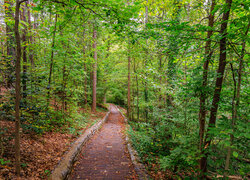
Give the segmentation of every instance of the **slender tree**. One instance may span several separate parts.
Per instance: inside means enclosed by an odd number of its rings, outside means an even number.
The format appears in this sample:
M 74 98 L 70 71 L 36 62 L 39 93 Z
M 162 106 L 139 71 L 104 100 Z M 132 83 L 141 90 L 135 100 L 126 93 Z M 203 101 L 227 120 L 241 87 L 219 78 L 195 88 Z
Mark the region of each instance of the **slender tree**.
M 86 27 L 84 23 L 83 26 L 83 55 L 84 65 L 84 69 L 85 73 L 87 73 L 87 69 L 86 54 L 86 42 L 85 38 L 86 40 L 85 33 L 86 35 L 85 31 L 86 33 Z M 88 95 L 87 94 L 87 89 L 88 91 L 87 86 L 87 77 L 85 74 L 84 83 L 84 104 L 86 105 L 88 100 L 87 99 Z
M 53 67 L 54 59 L 54 55 L 55 39 L 57 27 L 57 24 L 58 14 L 56 14 L 55 19 L 55 27 L 53 33 L 52 41 L 51 50 L 50 65 L 49 76 L 48 85 L 47 89 L 48 87 L 48 93 L 47 102 L 47 106 L 49 106 L 50 96 L 51 82 Z
M 234 90 L 232 102 L 232 116 L 231 127 L 233 131 L 234 132 L 237 119 L 238 119 L 238 110 L 240 102 L 240 97 L 241 85 L 243 69 L 244 57 L 246 53 L 245 47 L 246 49 L 246 39 L 248 34 L 250 23 L 248 23 L 247 29 L 244 35 L 241 52 L 239 59 L 239 63 L 238 78 L 237 83 L 236 80 L 235 75 L 232 63 L 230 63 L 231 67 L 233 80 L 234 84 Z M 230 161 L 232 150 L 232 148 L 230 147 L 233 145 L 234 137 L 234 133 L 232 133 L 230 135 L 230 144 L 231 146 L 229 147 L 228 148 L 225 165 L 225 175 L 229 169 Z
M 212 0 L 211 4 L 210 11 L 208 19 L 208 26 L 210 30 L 207 33 L 207 39 L 205 47 L 205 60 L 203 66 L 203 75 L 201 91 L 200 100 L 199 122 L 199 138 L 200 136 L 199 148 L 200 152 L 203 150 L 204 146 L 204 134 L 205 128 L 206 112 L 207 110 L 206 105 L 207 93 L 206 91 L 207 87 L 207 83 L 208 71 L 209 63 L 211 60 L 212 55 L 211 44 L 211 38 L 213 34 L 213 30 L 212 30 L 214 23 L 214 14 L 215 0 Z M 203 158 L 201 158 L 199 163 L 200 169 L 205 166 L 204 165 Z
M 35 67 L 34 62 L 34 55 L 33 44 L 33 40 L 32 29 L 31 14 L 29 4 L 29 2 L 26 2 L 26 6 L 28 18 L 29 30 L 29 37 L 28 35 L 29 43 L 29 58 L 31 65 L 33 71 L 34 65 Z
M 20 4 L 26 0 L 18 1 L 20 0 L 16 0 L 15 17 L 15 26 L 14 33 L 15 31 L 16 49 L 16 80 L 15 91 L 16 95 L 15 106 L 15 149 L 16 169 L 16 173 L 19 177 L 20 175 L 20 131 L 20 103 L 21 95 L 20 97 L 21 91 L 21 74 L 20 76 L 21 68 L 21 40 L 19 32 L 19 25 L 20 9 Z
M 212 138 L 209 134 L 210 129 L 215 127 L 217 114 L 221 91 L 222 89 L 223 79 L 225 68 L 227 63 L 226 59 L 227 55 L 227 36 L 226 38 L 227 32 L 227 28 L 229 17 L 232 1 L 233 0 L 226 0 L 226 6 L 225 11 L 223 14 L 221 28 L 220 32 L 221 36 L 220 45 L 219 65 L 217 72 L 216 84 L 215 86 L 212 104 L 210 115 L 209 123 L 208 125 L 208 129 L 205 141 L 205 147 L 203 148 L 209 148 L 210 144 L 211 144 Z M 202 165 L 203 165 L 201 168 L 203 175 L 207 172 L 207 163 L 208 153 L 205 153 L 201 161 L 203 161 Z
M 22 51 L 23 59 L 23 73 L 22 77 L 23 77 L 22 81 L 23 87 L 23 98 L 26 98 L 27 82 L 27 28 L 25 22 L 26 24 L 26 6 L 23 6 L 22 11 L 22 21 L 24 22 L 24 26 L 22 34 L 22 43 L 24 44 L 23 47 L 23 53 Z
M 131 64 L 131 49 L 130 51 L 131 45 L 129 40 L 128 45 L 128 85 L 127 89 L 128 87 L 127 98 L 127 115 L 128 119 L 130 119 L 131 105 L 131 92 L 130 94 L 131 88 L 130 86 L 131 82 L 131 74 L 130 76 L 131 72 L 130 68 Z
M 6 40 L 7 50 L 7 58 L 9 61 L 7 69 L 7 73 L 5 73 L 5 79 L 6 87 L 11 89 L 12 85 L 11 75 L 14 70 L 12 70 L 15 65 L 16 50 L 15 47 L 15 37 L 13 36 L 14 28 L 12 24 L 9 22 L 14 19 L 14 15 L 12 11 L 13 2 L 6 0 L 4 0 L 5 16 L 6 32 L 6 36 L 7 42 Z
M 92 112 L 96 112 L 96 93 L 97 77 L 97 32 L 95 24 L 93 24 L 93 43 L 94 57 L 93 72 L 93 77 L 92 92 Z

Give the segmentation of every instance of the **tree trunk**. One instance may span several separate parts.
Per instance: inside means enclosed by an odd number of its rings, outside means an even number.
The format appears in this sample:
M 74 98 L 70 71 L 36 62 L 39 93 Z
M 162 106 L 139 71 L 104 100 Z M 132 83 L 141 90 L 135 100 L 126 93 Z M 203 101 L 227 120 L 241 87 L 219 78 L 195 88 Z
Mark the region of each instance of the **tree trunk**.
M 86 43 L 85 38 L 85 23 L 83 26 L 84 30 L 83 28 L 83 55 L 84 65 L 84 69 L 85 73 L 87 73 L 87 69 L 86 58 L 86 46 L 85 41 Z M 87 102 L 87 77 L 85 74 L 84 83 L 84 103 L 86 106 Z
M 48 85 L 47 89 L 48 89 L 47 105 L 48 106 L 49 106 L 50 98 L 51 80 L 53 68 L 54 51 L 55 43 L 55 38 L 57 26 L 57 20 L 58 16 L 56 13 L 55 20 L 55 26 L 52 39 L 51 51 L 50 66 L 49 76 Z
M 128 42 L 128 85 L 127 100 L 127 116 L 128 120 L 130 120 L 131 104 L 131 91 L 130 93 L 131 89 L 130 85 L 131 81 L 130 83 L 131 79 L 130 75 L 131 71 L 130 73 L 131 69 L 130 71 L 131 59 L 131 54 L 130 47 L 131 43 L 130 45 L 130 39 Z
M 27 13 L 28 15 L 29 31 L 29 38 L 28 36 L 29 42 L 29 58 L 31 65 L 32 69 L 33 69 L 35 65 L 34 62 L 34 57 L 33 53 L 34 53 L 32 45 L 33 43 L 32 31 L 32 27 L 31 18 L 30 9 L 28 5 L 28 2 L 26 2 Z
M 65 58 L 66 58 L 65 56 L 63 63 L 64 64 L 63 66 L 62 77 L 63 75 L 62 79 L 63 77 L 62 82 L 63 89 L 62 92 L 62 107 L 61 109 L 62 111 L 64 121 L 65 119 L 66 102 L 65 100 L 66 96 L 66 87 L 67 83 L 66 74 L 66 67 L 65 63 L 66 65 Z
M 95 25 L 93 25 L 93 38 L 94 44 L 93 42 L 94 55 L 94 59 L 95 61 L 93 65 L 93 84 L 92 89 L 93 87 L 92 92 L 92 112 L 96 112 L 96 92 L 97 76 L 97 48 L 96 50 L 97 44 L 97 31 Z
M 14 19 L 14 15 L 11 9 L 13 5 L 12 2 L 5 0 L 4 1 L 5 14 L 6 32 L 6 38 L 7 38 L 6 42 L 7 48 L 7 58 L 9 61 L 9 65 L 10 65 L 7 69 L 7 73 L 5 73 L 5 76 L 6 88 L 10 88 L 14 85 L 12 85 L 11 75 L 14 71 L 13 68 L 15 65 L 16 50 L 15 47 L 15 38 L 12 33 L 13 33 L 14 30 L 13 27 L 10 22 Z
M 84 84 L 84 88 L 85 96 L 84 94 L 85 100 L 84 98 L 84 103 L 86 106 L 88 102 L 87 97 L 88 99 L 88 95 L 87 92 L 88 94 L 87 90 L 88 92 L 87 85 L 87 76 L 85 76 Z M 84 70 L 87 74 L 87 64 L 88 63 L 84 62 Z
M 137 122 L 139 119 L 139 89 L 138 76 L 136 71 L 136 67 L 135 58 L 133 58 L 134 62 L 134 71 L 135 75 L 136 87 L 136 91 L 137 101 L 136 105 L 137 113 Z
M 147 78 L 145 78 L 145 83 L 144 96 L 146 104 L 145 111 L 145 117 L 147 123 L 148 120 L 148 103 L 147 105 L 148 101 L 148 89 Z M 147 3 L 145 7 L 145 27 L 146 29 L 146 25 L 148 22 L 148 0 L 146 1 Z M 148 64 L 148 50 L 146 50 L 145 65 L 145 67 L 146 71 L 148 67 L 147 68 Z M 145 76 L 147 77 L 148 74 L 146 72 Z M 146 44 L 147 46 L 148 42 L 146 39 Z
M 243 59 L 245 55 L 245 50 L 246 40 L 244 37 L 242 45 L 241 55 L 239 58 L 239 65 L 238 76 L 238 80 L 236 84 L 236 81 L 235 76 L 232 63 L 231 65 L 230 63 L 232 72 L 234 84 L 234 93 L 232 101 L 232 118 L 231 127 L 234 133 L 235 127 L 235 126 L 238 116 L 237 112 L 240 102 L 240 95 L 241 83 L 241 79 L 243 68 Z M 229 170 L 230 161 L 232 149 L 233 148 L 229 147 L 228 146 L 228 150 L 226 158 L 225 167 L 225 176 L 227 175 L 227 171 Z M 231 146 L 233 145 L 234 136 L 233 133 L 230 136 Z M 245 35 L 246 38 L 248 33 L 250 24 L 249 22 Z
M 20 98 L 21 88 L 21 78 L 20 74 L 21 68 L 20 64 L 21 58 L 21 41 L 19 31 L 19 24 L 20 8 L 20 4 L 19 0 L 16 0 L 15 17 L 15 26 L 14 33 L 15 31 L 16 49 L 16 81 L 15 92 L 16 96 L 15 103 L 15 149 L 16 171 L 17 176 L 20 176 L 20 169 L 21 171 L 20 164 L 20 102 L 21 96 Z
M 24 27 L 22 37 L 22 43 L 24 44 L 23 47 L 23 74 L 22 78 L 23 77 L 22 81 L 23 87 L 23 96 L 24 100 L 26 98 L 27 82 L 27 50 L 26 52 L 27 46 L 27 38 L 26 40 L 27 28 L 25 24 L 24 23 Z M 22 16 L 22 21 L 25 22 L 26 22 L 26 13 L 25 6 L 23 6 L 22 11 L 23 9 Z
M 204 147 L 204 136 L 206 117 L 206 112 L 207 110 L 206 105 L 207 93 L 206 91 L 207 87 L 207 83 L 208 69 L 209 63 L 211 59 L 212 54 L 211 45 L 211 38 L 213 34 L 213 31 L 211 30 L 207 32 L 207 39 L 205 47 L 205 61 L 203 67 L 203 76 L 201 93 L 200 100 L 199 122 L 199 136 L 200 140 L 199 145 L 199 150 L 201 153 L 202 155 L 202 151 Z M 212 0 L 211 8 L 210 9 L 209 20 L 208 25 L 210 29 L 213 28 L 214 22 L 214 16 L 213 12 L 215 5 L 215 0 Z M 199 161 L 199 167 L 201 171 L 203 166 L 204 167 L 203 157 Z
M 220 47 L 219 66 L 217 72 L 216 84 L 215 87 L 212 104 L 212 108 L 211 109 L 209 122 L 208 129 L 205 141 L 205 144 L 204 151 L 206 147 L 208 149 L 211 143 L 212 137 L 210 137 L 209 133 L 209 129 L 214 128 L 215 126 L 218 108 L 219 103 L 220 99 L 220 95 L 222 87 L 223 82 L 223 78 L 226 65 L 226 50 L 227 46 L 226 39 L 228 21 L 232 2 L 232 0 L 226 0 L 226 4 L 227 8 L 224 9 L 226 10 L 223 14 L 221 28 L 220 35 L 221 33 L 222 38 L 220 41 Z M 207 163 L 208 153 L 206 152 L 202 158 L 203 163 L 201 167 L 202 171 L 203 176 L 207 171 Z

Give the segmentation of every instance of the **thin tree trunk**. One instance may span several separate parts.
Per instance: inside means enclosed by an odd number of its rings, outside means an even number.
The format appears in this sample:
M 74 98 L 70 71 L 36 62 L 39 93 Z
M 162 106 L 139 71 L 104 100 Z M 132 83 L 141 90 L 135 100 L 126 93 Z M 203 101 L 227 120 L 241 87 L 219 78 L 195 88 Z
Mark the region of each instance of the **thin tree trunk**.
M 244 37 L 242 45 L 241 55 L 239 59 L 239 65 L 238 76 L 238 80 L 236 84 L 236 81 L 233 67 L 232 63 L 231 65 L 230 63 L 232 72 L 234 84 L 234 93 L 232 101 L 232 118 L 231 127 L 234 133 L 235 128 L 235 126 L 238 116 L 237 112 L 240 102 L 240 93 L 241 83 L 241 79 L 243 68 L 243 59 L 245 55 L 245 50 L 246 40 Z M 230 161 L 232 151 L 232 147 L 228 147 L 228 150 L 226 158 L 225 167 L 225 173 L 224 175 L 226 176 L 229 169 Z M 230 136 L 230 141 L 231 146 L 233 145 L 234 135 L 232 134 L 234 134 L 233 132 Z M 248 33 L 250 24 L 249 22 L 245 35 L 246 38 Z
M 226 38 L 228 21 L 232 2 L 232 0 L 226 0 L 226 4 L 227 8 L 225 8 L 226 10 L 223 14 L 221 28 L 220 35 L 221 33 L 222 38 L 220 41 L 220 47 L 219 66 L 217 72 L 216 84 L 215 87 L 210 115 L 208 130 L 205 141 L 205 148 L 209 148 L 210 145 L 213 138 L 209 136 L 209 133 L 210 129 L 215 127 L 216 120 L 219 102 L 220 100 L 220 95 L 222 87 L 225 68 L 227 63 L 226 60 L 226 51 L 227 47 Z M 203 176 L 207 171 L 207 163 L 208 153 L 206 152 L 202 158 L 203 164 L 202 168 L 201 166 Z
M 34 62 L 34 57 L 33 53 L 34 53 L 32 45 L 33 43 L 32 31 L 32 27 L 31 18 L 30 9 L 28 5 L 30 3 L 26 2 L 27 13 L 28 15 L 29 31 L 29 38 L 28 36 L 29 42 L 29 58 L 31 65 L 32 69 L 33 69 L 35 65 Z
M 52 39 L 51 53 L 50 64 L 49 78 L 48 83 L 48 88 L 47 86 L 48 90 L 47 105 L 48 106 L 49 106 L 50 96 L 50 92 L 51 86 L 50 88 L 51 84 L 51 80 L 53 68 L 54 51 L 55 43 L 55 38 L 57 26 L 57 22 L 58 14 L 56 14 L 55 19 L 55 26 Z
M 161 86 L 162 83 L 162 75 L 161 77 L 162 71 L 162 57 L 161 53 L 162 55 L 161 49 L 159 53 L 158 51 L 159 55 L 159 71 L 160 75 L 159 80 Z M 161 92 L 161 87 L 160 89 L 159 92 L 160 90 L 159 101 L 159 108 L 163 108 L 161 106 L 162 97 Z
M 86 106 L 88 102 L 87 97 L 88 99 L 88 95 L 87 92 L 88 94 L 87 90 L 88 92 L 87 85 L 87 76 L 85 76 L 84 85 L 84 90 L 85 94 L 84 97 L 85 95 L 84 103 Z M 84 70 L 87 74 L 87 64 L 88 63 L 84 62 Z
M 93 87 L 92 92 L 92 112 L 96 112 L 96 92 L 97 76 L 97 48 L 96 50 L 97 44 L 97 31 L 95 25 L 93 25 L 93 38 L 94 44 L 93 42 L 94 55 L 94 59 L 95 61 L 93 65 L 93 84 L 92 89 Z
M 87 69 L 86 56 L 86 46 L 85 41 L 86 43 L 85 38 L 85 23 L 83 26 L 84 30 L 83 28 L 83 53 L 84 65 L 84 69 L 85 73 L 87 73 Z M 84 103 L 86 106 L 87 102 L 87 77 L 85 74 L 84 83 Z
M 203 67 L 203 76 L 201 93 L 200 100 L 199 122 L 199 136 L 200 140 L 199 145 L 199 151 L 202 153 L 204 146 L 204 134 L 205 130 L 206 114 L 207 109 L 206 107 L 207 91 L 206 93 L 207 85 L 207 80 L 209 63 L 211 59 L 212 54 L 211 47 L 211 38 L 213 34 L 213 31 L 211 30 L 207 32 L 207 39 L 205 47 L 205 61 Z M 215 5 L 215 0 L 212 0 L 209 17 L 209 21 L 208 24 L 209 28 L 213 28 L 214 22 L 214 16 L 213 12 Z M 199 161 L 199 167 L 200 169 L 205 166 L 204 165 L 203 159 L 202 157 Z
M 128 85 L 127 100 L 127 116 L 130 121 L 131 104 L 131 91 L 130 93 L 131 89 L 130 85 L 131 81 L 130 83 L 131 79 L 130 75 L 131 71 L 130 73 L 131 69 L 130 71 L 131 59 L 131 54 L 130 54 L 131 52 L 130 47 L 131 49 L 130 45 L 130 41 L 128 41 Z
M 136 108 L 137 110 L 137 122 L 139 119 L 139 89 L 138 76 L 136 71 L 136 67 L 135 58 L 133 58 L 134 62 L 134 69 L 136 84 L 136 88 L 137 94 L 136 92 L 137 98 Z
M 7 41 L 6 39 L 7 51 L 7 57 L 10 61 L 10 63 L 14 68 L 15 64 L 16 51 L 15 46 L 15 38 L 12 34 L 14 30 L 12 25 L 10 24 L 11 20 L 15 19 L 14 18 L 14 15 L 12 11 L 13 3 L 9 1 L 5 0 L 4 1 L 5 15 L 6 31 L 6 35 Z M 13 83 L 11 80 L 11 75 L 13 72 L 12 68 L 8 68 L 7 72 L 4 77 L 6 84 L 6 88 L 10 88 L 14 85 L 11 84 Z
M 148 99 L 148 88 L 147 79 L 146 77 L 145 82 L 144 96 L 146 104 L 145 111 L 145 117 L 147 123 L 148 120 L 148 103 L 147 105 Z M 146 0 L 147 4 L 145 7 L 145 27 L 146 29 L 146 25 L 148 22 L 148 0 L 147 1 Z M 145 65 L 145 69 L 149 68 L 147 67 L 148 65 L 148 51 L 146 50 Z M 146 44 L 148 44 L 148 42 L 146 39 Z M 146 76 L 148 75 L 146 72 Z
M 24 26 L 22 38 L 22 43 L 24 44 L 23 47 L 23 78 L 22 82 L 23 86 L 23 96 L 24 100 L 26 98 L 27 82 L 27 50 L 26 52 L 27 46 L 27 37 L 26 39 L 27 32 L 27 28 L 25 24 Z M 22 16 L 22 21 L 25 22 L 26 22 L 26 13 L 25 6 L 23 6 L 22 11 L 23 9 Z
M 20 103 L 21 95 L 20 97 L 21 91 L 21 75 L 20 77 L 21 67 L 20 63 L 21 61 L 21 41 L 19 31 L 19 24 L 20 8 L 20 4 L 19 0 L 16 0 L 15 17 L 15 27 L 14 32 L 15 30 L 16 49 L 16 82 L 15 91 L 16 95 L 15 104 L 15 157 L 16 163 L 15 167 L 17 176 L 20 176 L 20 169 L 21 171 L 20 164 Z
M 62 93 L 62 107 L 61 109 L 63 114 L 63 118 L 65 121 L 65 114 L 66 104 L 65 100 L 66 96 L 66 82 L 67 84 L 66 80 L 67 82 L 66 77 L 66 67 L 65 63 L 66 63 L 64 58 L 63 73 L 62 71 L 63 78 L 62 76 L 63 80 L 62 79 L 63 83 L 62 81 L 63 88 Z

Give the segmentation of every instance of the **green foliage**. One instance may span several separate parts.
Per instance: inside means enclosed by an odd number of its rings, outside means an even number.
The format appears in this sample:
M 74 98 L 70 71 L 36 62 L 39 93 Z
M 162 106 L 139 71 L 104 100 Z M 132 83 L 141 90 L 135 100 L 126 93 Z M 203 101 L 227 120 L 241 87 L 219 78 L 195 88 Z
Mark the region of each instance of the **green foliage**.
M 27 36 L 34 38 L 26 43 L 22 41 L 22 48 L 26 47 L 27 59 L 26 63 L 22 61 L 22 70 L 27 65 L 27 72 L 22 74 L 22 89 L 26 84 L 26 90 L 22 90 L 21 115 L 21 123 L 23 132 L 41 134 L 46 131 L 56 130 L 78 135 L 88 122 L 89 115 L 79 113 L 79 109 L 88 108 L 92 101 L 92 74 L 94 61 L 93 54 L 93 24 L 97 29 L 98 34 L 97 45 L 98 60 L 97 79 L 97 103 L 102 104 L 104 100 L 126 107 L 128 87 L 128 57 L 130 57 L 130 65 L 131 111 L 129 121 L 132 128 L 129 132 L 133 145 L 137 150 L 142 160 L 150 166 L 157 161 L 162 171 L 169 170 L 176 172 L 184 171 L 184 173 L 197 172 L 197 164 L 200 157 L 199 146 L 199 119 L 200 99 L 201 95 L 205 94 L 206 121 L 205 138 L 212 140 L 211 145 L 204 150 L 208 155 L 208 170 L 220 174 L 224 174 L 225 164 L 228 148 L 232 150 L 228 174 L 246 176 L 249 171 L 249 114 L 249 80 L 248 76 L 249 68 L 246 64 L 249 57 L 249 38 L 247 32 L 249 28 L 249 2 L 245 0 L 241 1 L 233 1 L 227 31 L 227 63 L 217 116 L 217 121 L 215 127 L 207 129 L 217 73 L 218 61 L 220 55 L 221 25 L 221 17 L 227 7 L 224 1 L 216 1 L 215 9 L 211 12 L 215 17 L 215 22 L 213 27 L 208 26 L 208 15 L 211 4 L 211 0 L 206 2 L 189 0 L 168 1 L 156 0 L 141 1 L 101 0 L 84 2 L 72 0 L 68 1 L 40 1 L 36 0 L 30 9 L 32 26 L 27 21 L 21 20 L 20 27 L 20 33 L 27 27 Z M 14 121 L 14 105 L 15 59 L 8 49 L 14 47 L 13 32 L 0 31 L 1 52 L 0 61 L 0 84 L 7 93 L 0 96 L 0 118 L 9 121 Z M 234 111 L 232 105 L 237 101 L 235 89 L 239 80 L 240 59 L 245 52 L 241 77 L 240 97 L 237 109 L 237 118 L 233 119 L 232 115 Z M 202 86 L 204 75 L 204 63 L 209 55 L 212 55 L 208 65 L 206 89 Z M 0 29 L 7 29 L 7 25 L 12 28 L 14 20 L 6 16 L 4 23 L 0 24 Z M 207 54 L 205 48 L 207 41 L 211 40 L 211 54 Z M 212 36 L 208 40 L 207 31 L 212 31 Z M 1 13 L 5 11 L 4 7 L 0 6 Z M 32 64 L 30 55 L 33 56 L 34 64 Z M 246 41 L 245 50 L 241 48 Z M 45 170 L 46 176 L 51 172 Z M 48 80 L 51 72 L 51 82 Z
M 0 158 L 0 163 L 1 165 L 5 165 L 10 163 L 10 160 L 5 161 L 4 159 Z

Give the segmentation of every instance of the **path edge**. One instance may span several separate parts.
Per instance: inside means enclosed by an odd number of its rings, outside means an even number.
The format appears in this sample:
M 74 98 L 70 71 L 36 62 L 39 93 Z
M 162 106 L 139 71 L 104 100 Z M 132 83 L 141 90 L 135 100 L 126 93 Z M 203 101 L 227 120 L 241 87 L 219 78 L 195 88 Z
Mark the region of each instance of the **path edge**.
M 134 166 L 136 172 L 139 178 L 139 180 L 149 180 L 150 178 L 150 177 L 147 173 L 147 171 L 144 165 L 144 164 L 141 163 L 140 158 L 137 151 L 133 148 L 130 142 L 130 141 L 129 137 L 127 133 L 125 133 L 125 138 L 129 154 L 132 162 Z M 124 114 L 122 113 L 120 109 L 116 106 L 116 107 L 120 113 L 122 115 L 127 126 L 128 127 L 130 127 L 130 124 L 129 126 L 128 121 Z
M 58 164 L 52 172 L 52 173 L 49 178 L 49 180 L 63 180 L 68 179 L 69 174 L 71 173 L 74 162 L 76 161 L 79 154 L 83 146 L 97 131 L 107 119 L 110 113 L 110 110 L 109 110 L 103 119 L 102 119 L 96 123 L 90 128 L 85 131 L 72 145 L 68 152 L 63 156 L 63 158 Z

